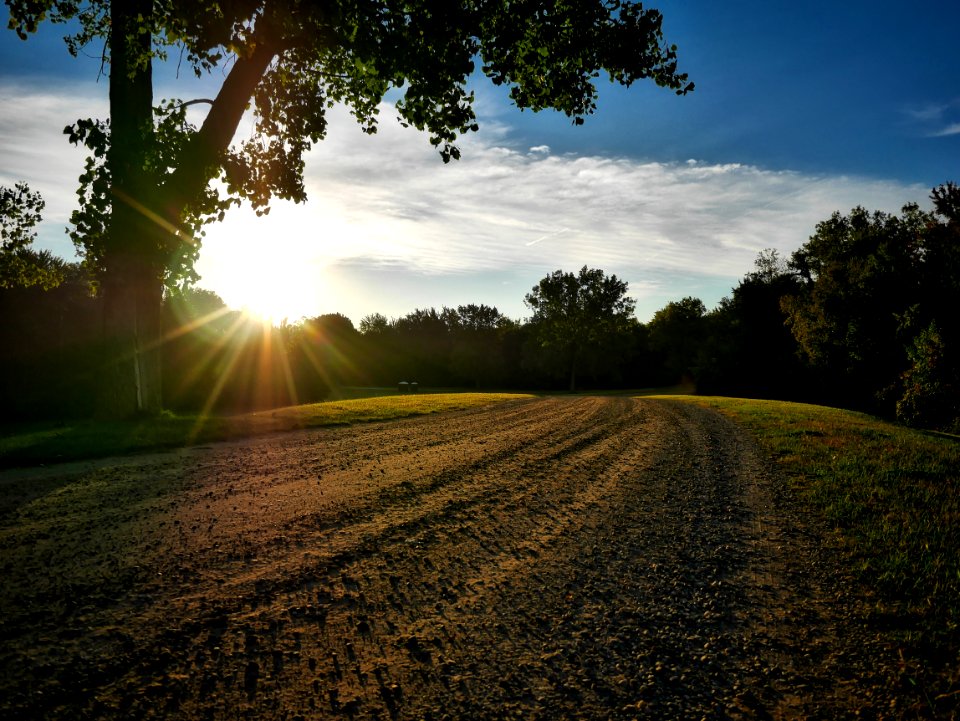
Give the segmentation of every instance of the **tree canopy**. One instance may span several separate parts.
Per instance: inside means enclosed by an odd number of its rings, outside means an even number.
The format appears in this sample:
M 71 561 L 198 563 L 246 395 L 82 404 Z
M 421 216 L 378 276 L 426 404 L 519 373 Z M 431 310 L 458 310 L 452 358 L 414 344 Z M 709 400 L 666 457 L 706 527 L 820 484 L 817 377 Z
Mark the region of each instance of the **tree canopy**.
M 36 251 L 31 246 L 37 235 L 33 229 L 41 219 L 41 214 L 45 204 L 39 192 L 31 191 L 27 183 L 19 182 L 12 187 L 0 186 L 0 288 L 28 287 L 38 285 L 44 288 L 54 287 L 62 281 L 65 263 L 48 251 Z
M 600 360 L 598 354 L 609 351 L 609 345 L 631 321 L 635 303 L 627 294 L 628 284 L 613 275 L 608 276 L 601 270 L 583 266 L 577 274 L 558 270 L 543 278 L 525 297 L 525 303 L 533 312 L 531 323 L 535 326 L 540 345 L 552 349 L 558 362 L 564 365 L 569 378 L 571 391 L 575 390 L 578 372 L 583 366 Z
M 677 67 L 676 48 L 664 42 L 660 12 L 622 0 L 536 0 L 532 2 L 435 2 L 424 0 L 361 0 L 353 2 L 302 3 L 297 0 L 247 0 L 229 3 L 143 0 L 110 3 L 106 0 L 7 0 L 11 28 L 24 39 L 45 19 L 59 24 L 75 20 L 77 29 L 66 41 L 73 55 L 94 41 L 105 40 L 103 58 L 110 77 L 110 120 L 82 119 L 65 129 L 72 141 L 85 144 L 93 153 L 81 178 L 81 207 L 75 216 L 75 236 L 101 280 L 107 346 L 117 360 L 103 403 L 113 415 L 160 408 L 159 362 L 152 350 L 159 342 L 161 285 L 190 280 L 202 226 L 245 198 L 263 213 L 272 197 L 304 200 L 303 155 L 327 133 L 326 111 L 335 103 L 346 104 L 366 133 L 376 132 L 380 103 L 391 89 L 400 93 L 395 106 L 401 123 L 426 131 L 445 162 L 459 157 L 458 136 L 478 129 L 470 83 L 477 70 L 508 91 L 517 108 L 560 110 L 578 124 L 597 109 L 597 79 L 603 74 L 624 86 L 645 78 L 683 95 L 694 87 Z M 176 53 L 196 74 L 223 73 L 223 84 L 214 99 L 153 101 L 152 63 Z M 252 105 L 256 131 L 250 139 L 232 144 L 242 114 Z M 187 122 L 185 108 L 194 102 L 210 105 L 199 128 Z

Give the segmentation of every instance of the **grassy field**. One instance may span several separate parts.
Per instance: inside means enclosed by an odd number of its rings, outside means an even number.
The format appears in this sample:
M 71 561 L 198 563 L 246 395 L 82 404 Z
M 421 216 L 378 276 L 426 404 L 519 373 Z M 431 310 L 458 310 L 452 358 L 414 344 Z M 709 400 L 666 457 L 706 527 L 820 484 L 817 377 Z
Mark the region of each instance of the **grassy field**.
M 379 391 L 380 396 L 360 397 L 230 416 L 197 416 L 169 414 L 134 422 L 105 422 L 91 421 L 22 425 L 0 428 L 0 467 L 33 465 L 173 448 L 214 441 L 227 440 L 297 429 L 389 420 L 446 411 L 460 410 L 510 400 L 531 397 L 523 394 L 459 393 L 422 393 L 406 395 L 383 395 L 383 389 L 366 389 L 372 394 Z
M 920 657 L 945 664 L 940 673 L 954 678 L 940 678 L 939 693 L 960 694 L 960 628 L 960 438 L 903 428 L 862 414 L 818 406 L 784 402 L 707 397 L 687 397 L 683 399 L 717 409 L 751 431 L 772 458 L 799 498 L 821 513 L 836 530 L 839 541 L 862 582 L 877 594 L 871 621 L 888 633 L 893 642 L 915 648 Z

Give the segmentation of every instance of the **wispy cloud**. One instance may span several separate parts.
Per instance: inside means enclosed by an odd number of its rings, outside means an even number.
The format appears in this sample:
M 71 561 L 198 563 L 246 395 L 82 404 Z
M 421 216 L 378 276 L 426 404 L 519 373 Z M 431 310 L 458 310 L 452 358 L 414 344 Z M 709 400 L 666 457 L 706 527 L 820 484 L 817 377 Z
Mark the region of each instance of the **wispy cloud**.
M 942 137 L 960 134 L 960 122 L 956 122 L 946 126 L 946 127 L 932 133 L 932 136 L 937 137 Z
M 500 305 L 516 315 L 522 313 L 522 294 L 546 273 L 559 268 L 599 267 L 629 280 L 634 293 L 654 305 L 689 294 L 702 295 L 708 304 L 718 301 L 751 267 L 760 250 L 774 247 L 787 256 L 810 237 L 817 222 L 858 205 L 895 212 L 907 201 L 924 201 L 928 187 L 849 176 L 815 176 L 737 164 L 712 164 L 693 160 L 665 163 L 617 157 L 551 153 L 549 149 L 512 145 L 509 133 L 488 137 L 482 133 L 462 140 L 463 160 L 444 165 L 423 137 L 390 121 L 391 110 L 383 108 L 381 130 L 373 138 L 357 131 L 343 112 L 332 113 L 329 138 L 309 155 L 306 180 L 310 199 L 302 209 L 279 204 L 273 220 L 259 221 L 240 211 L 220 227 L 210 229 L 205 269 L 229 257 L 229 237 L 260 227 L 265 238 L 296 233 L 322 263 L 357 270 L 366 267 L 381 280 L 384 268 L 445 287 L 448 278 L 474 279 L 502 274 L 517 279 L 511 304 L 492 287 L 491 296 L 474 300 Z M 376 287 L 367 290 L 373 310 L 389 313 L 390 293 Z
M 461 141 L 463 160 L 444 165 L 425 137 L 394 122 L 392 109 L 384 106 L 380 130 L 374 137 L 363 134 L 343 109 L 331 110 L 329 137 L 308 155 L 305 180 L 310 200 L 303 206 L 278 201 L 269 217 L 259 218 L 244 207 L 228 214 L 226 222 L 209 227 L 199 267 L 205 284 L 216 290 L 240 267 L 252 267 L 243 254 L 275 252 L 302 266 L 375 270 L 379 279 L 391 274 L 417 278 L 418 288 L 435 281 L 438 287 L 489 288 L 490 296 L 461 300 L 496 304 L 518 316 L 523 293 L 546 273 L 559 268 L 600 267 L 630 281 L 634 293 L 653 302 L 689 294 L 723 294 L 748 271 L 760 249 L 773 247 L 788 255 L 806 240 L 818 222 L 857 205 L 896 212 L 907 201 L 924 201 L 928 187 L 850 176 L 817 176 L 734 163 L 714 164 L 691 160 L 663 163 L 624 157 L 554 153 L 548 146 L 515 142 L 507 125 L 500 121 Z M 76 179 L 82 168 L 83 153 L 72 148 L 61 134 L 63 126 L 79 117 L 104 113 L 103 100 L 65 91 L 40 94 L 21 88 L 0 87 L 5 102 L 0 105 L 0 183 L 27 180 L 43 193 L 49 207 L 42 242 L 54 247 L 75 201 Z M 394 308 L 383 307 L 387 295 L 371 288 L 368 306 L 352 309 L 351 317 L 370 312 L 404 312 L 411 308 L 405 297 L 393 298 Z M 509 277 L 517 282 L 505 285 L 495 279 Z
M 80 118 L 103 117 L 107 110 L 105 88 L 91 83 L 92 92 L 80 93 L 68 87 L 53 87 L 40 92 L 19 84 L 1 83 L 0 88 L 0 129 L 0 184 L 8 185 L 26 180 L 34 191 L 39 191 L 45 200 L 43 240 L 46 246 L 62 254 L 72 254 L 72 246 L 63 231 L 76 205 L 76 190 L 87 152 L 71 145 L 63 132 L 64 127 Z
M 917 126 L 922 134 L 930 138 L 945 137 L 960 134 L 960 98 L 949 101 L 929 104 L 921 106 L 906 108 L 904 112 L 911 122 Z
M 522 266 L 534 270 L 583 265 L 640 268 L 652 262 L 660 269 L 700 268 L 705 273 L 727 275 L 747 271 L 758 251 L 771 246 L 788 253 L 805 241 L 818 221 L 859 204 L 895 211 L 907 200 L 922 199 L 928 188 L 852 177 L 817 177 L 738 164 L 717 165 L 693 161 L 670 163 L 647 162 L 626 158 L 551 154 L 546 148 L 533 154 L 478 135 L 463 140 L 463 160 L 444 166 L 425 140 L 385 119 L 380 132 L 371 138 L 348 126 L 349 119 L 333 114 L 329 139 L 312 152 L 307 164 L 307 186 L 312 200 L 301 210 L 305 235 L 315 228 L 318 252 L 333 258 L 359 257 L 376 250 L 432 273 L 460 272 Z M 332 238 L 322 231 L 333 228 Z

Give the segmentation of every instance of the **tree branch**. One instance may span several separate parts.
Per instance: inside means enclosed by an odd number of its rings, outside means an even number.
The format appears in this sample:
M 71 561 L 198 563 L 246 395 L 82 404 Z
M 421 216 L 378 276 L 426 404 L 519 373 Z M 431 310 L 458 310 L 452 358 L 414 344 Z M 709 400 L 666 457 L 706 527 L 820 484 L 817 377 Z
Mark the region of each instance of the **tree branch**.
M 198 98 L 188 101 L 181 102 L 176 106 L 179 108 L 183 108 L 199 104 L 208 104 L 212 106 L 215 101 L 211 99 L 203 98 Z
M 190 101 L 184 105 L 202 102 L 210 103 L 211 108 L 201 127 L 185 148 L 176 169 L 165 184 L 167 195 L 166 212 L 170 221 L 178 226 L 184 206 L 203 189 L 210 178 L 211 167 L 216 164 L 233 139 L 240 122 L 258 84 L 277 53 L 273 46 L 265 42 L 256 42 L 252 53 L 238 58 L 223 84 L 215 100 L 202 99 Z

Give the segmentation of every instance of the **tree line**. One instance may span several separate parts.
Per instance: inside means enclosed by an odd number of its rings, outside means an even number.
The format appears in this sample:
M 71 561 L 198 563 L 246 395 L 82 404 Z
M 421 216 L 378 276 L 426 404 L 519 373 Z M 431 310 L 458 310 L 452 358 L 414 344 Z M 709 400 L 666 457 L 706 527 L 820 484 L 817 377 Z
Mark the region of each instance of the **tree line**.
M 683 385 L 700 393 L 801 400 L 861 409 L 921 426 L 957 429 L 960 411 L 960 190 L 949 182 L 933 190 L 930 212 L 908 203 L 898 216 L 857 208 L 819 223 L 807 242 L 786 259 L 769 249 L 714 310 L 692 296 L 669 303 L 644 324 L 637 320 L 626 282 L 597 269 L 558 270 L 544 277 L 524 298 L 532 316 L 520 322 L 485 304 L 416 309 L 397 319 L 371 313 L 356 326 L 342 314 L 329 314 L 273 328 L 227 308 L 213 292 L 195 289 L 169 289 L 163 301 L 160 352 L 166 407 L 182 411 L 230 412 L 320 400 L 344 386 L 394 387 L 400 381 L 417 382 L 421 387 L 537 390 L 624 389 Z M 106 351 L 97 344 L 100 302 L 83 267 L 30 253 L 28 237 L 5 234 L 0 311 L 4 319 L 0 350 L 6 414 L 22 418 L 93 414 Z

